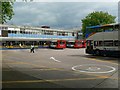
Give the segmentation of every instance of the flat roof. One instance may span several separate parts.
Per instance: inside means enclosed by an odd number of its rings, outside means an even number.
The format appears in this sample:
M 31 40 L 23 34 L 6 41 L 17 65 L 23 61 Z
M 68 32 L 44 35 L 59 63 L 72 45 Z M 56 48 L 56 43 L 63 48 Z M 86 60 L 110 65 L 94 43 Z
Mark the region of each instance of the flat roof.
M 109 24 L 99 25 L 86 27 L 87 28 L 97 28 L 110 26 L 116 25 L 120 25 L 120 23 L 111 23 L 113 24 Z
M 30 29 L 28 28 L 39 30 L 45 30 L 54 31 L 58 31 L 65 32 L 63 31 L 68 32 L 72 32 L 81 31 L 79 30 L 71 30 L 59 29 L 47 28 L 43 28 L 35 26 L 24 26 L 12 25 L 0 24 L 0 27 L 3 27 L 1 26 L 5 27 L 18 28 L 23 28 Z

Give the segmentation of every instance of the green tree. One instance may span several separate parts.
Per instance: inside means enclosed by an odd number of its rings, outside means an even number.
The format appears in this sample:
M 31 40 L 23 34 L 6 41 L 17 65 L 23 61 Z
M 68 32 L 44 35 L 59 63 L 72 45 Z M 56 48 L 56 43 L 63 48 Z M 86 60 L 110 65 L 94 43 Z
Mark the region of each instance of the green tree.
M 86 27 L 93 26 L 106 24 L 115 23 L 115 19 L 116 17 L 111 15 L 106 12 L 100 11 L 101 12 L 96 11 L 94 12 L 93 12 L 89 14 L 84 18 L 82 20 L 82 25 L 83 39 L 85 37 L 86 31 Z
M 0 2 L 0 23 L 4 24 L 5 23 L 9 20 L 11 20 L 13 15 L 14 15 L 13 6 L 14 2 L 13 1 L 15 0 L 11 1 L 13 0 L 8 0 L 7 2 L 3 2 L 2 0 Z

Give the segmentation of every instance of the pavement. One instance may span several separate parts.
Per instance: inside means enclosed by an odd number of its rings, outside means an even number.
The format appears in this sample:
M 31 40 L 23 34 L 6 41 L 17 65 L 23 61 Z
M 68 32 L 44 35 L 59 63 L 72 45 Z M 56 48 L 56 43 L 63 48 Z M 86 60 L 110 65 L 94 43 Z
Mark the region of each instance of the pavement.
M 94 56 L 86 54 L 84 49 L 71 49 L 65 48 L 67 49 L 59 49 L 61 50 L 55 49 L 37 49 L 36 48 L 35 53 L 30 53 L 28 49 L 20 50 L 3 50 L 2 53 L 2 88 L 51 88 L 73 88 L 71 89 L 77 88 L 80 90 L 80 88 L 88 88 L 92 89 L 99 88 L 105 88 L 118 89 L 118 83 L 119 79 L 118 74 L 118 69 L 119 63 L 117 58 L 109 57 Z

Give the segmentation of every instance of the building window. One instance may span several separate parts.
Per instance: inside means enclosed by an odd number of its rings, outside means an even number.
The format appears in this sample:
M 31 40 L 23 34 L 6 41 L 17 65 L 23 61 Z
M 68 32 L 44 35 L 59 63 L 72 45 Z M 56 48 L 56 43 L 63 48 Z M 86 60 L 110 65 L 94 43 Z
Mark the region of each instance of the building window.
M 8 30 L 8 33 L 11 33 L 11 30 Z
M 19 32 L 22 33 L 22 31 Z
M 72 36 L 74 36 L 74 32 L 73 31 Z

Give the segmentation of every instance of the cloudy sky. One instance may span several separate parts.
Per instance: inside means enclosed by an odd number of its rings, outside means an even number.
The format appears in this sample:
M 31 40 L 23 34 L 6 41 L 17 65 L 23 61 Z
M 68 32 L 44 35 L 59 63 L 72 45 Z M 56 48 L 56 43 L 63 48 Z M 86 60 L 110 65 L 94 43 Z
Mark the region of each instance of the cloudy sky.
M 14 15 L 12 20 L 7 23 L 9 24 L 24 25 L 39 26 L 44 25 L 48 25 L 52 28 L 73 29 L 71 28 L 80 28 L 82 23 L 81 24 L 81 19 L 85 18 L 88 14 L 94 11 L 102 11 L 107 12 L 112 15 L 117 17 L 116 20 L 117 22 L 118 16 L 118 2 L 16 2 L 14 5 L 14 11 L 15 15 Z

